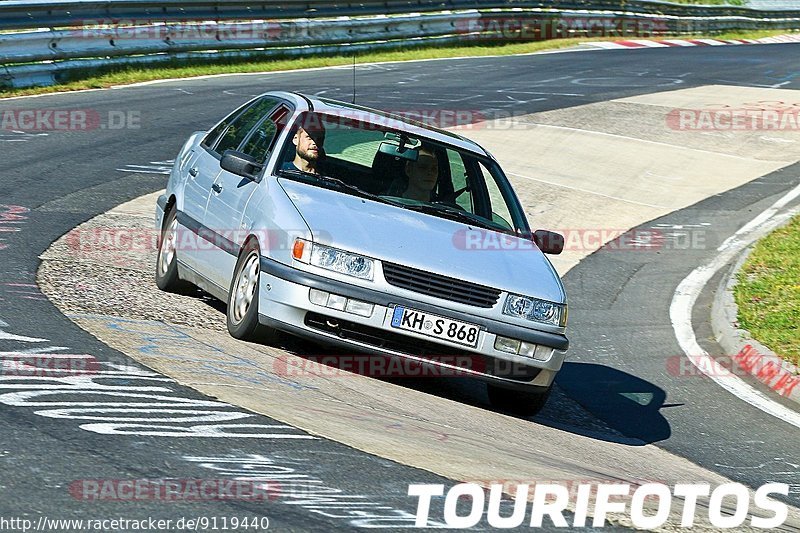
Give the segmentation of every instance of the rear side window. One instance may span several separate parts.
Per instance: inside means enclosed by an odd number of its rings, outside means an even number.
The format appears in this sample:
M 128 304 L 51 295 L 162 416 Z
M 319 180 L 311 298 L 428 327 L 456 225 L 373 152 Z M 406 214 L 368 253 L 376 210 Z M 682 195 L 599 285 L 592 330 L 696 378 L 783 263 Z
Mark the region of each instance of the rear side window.
M 239 150 L 242 152 L 252 156 L 257 162 L 262 163 L 265 161 L 272 148 L 273 142 L 275 138 L 285 124 L 289 109 L 284 105 L 282 105 L 268 117 L 263 120 L 251 133 Z
M 268 112 L 274 108 L 278 103 L 277 99 L 269 97 L 263 97 L 252 104 L 237 115 L 231 115 L 232 120 L 226 119 L 208 136 L 209 138 L 218 130 L 217 137 L 208 140 L 215 144 L 205 144 L 211 149 L 220 154 L 229 149 L 237 149 L 248 134 Z
M 269 119 L 265 119 L 254 131 L 240 151 L 252 156 L 257 162 L 263 162 L 267 155 L 272 141 L 277 130 L 275 123 Z
M 220 136 L 226 131 L 228 127 L 244 110 L 257 103 L 256 100 L 252 102 L 249 102 L 238 108 L 224 119 L 212 130 L 207 134 L 201 143 L 201 145 L 212 150 Z

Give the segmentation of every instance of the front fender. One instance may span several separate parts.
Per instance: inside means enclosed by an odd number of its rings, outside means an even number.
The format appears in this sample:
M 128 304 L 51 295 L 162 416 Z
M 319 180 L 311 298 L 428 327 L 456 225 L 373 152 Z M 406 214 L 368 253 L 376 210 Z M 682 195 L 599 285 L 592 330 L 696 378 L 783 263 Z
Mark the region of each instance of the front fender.
M 247 203 L 242 220 L 242 229 L 258 238 L 262 255 L 286 265 L 291 265 L 293 261 L 292 255 L 292 248 L 296 237 L 312 241 L 312 234 L 310 228 L 277 180 L 275 176 L 265 175 L 257 191 Z

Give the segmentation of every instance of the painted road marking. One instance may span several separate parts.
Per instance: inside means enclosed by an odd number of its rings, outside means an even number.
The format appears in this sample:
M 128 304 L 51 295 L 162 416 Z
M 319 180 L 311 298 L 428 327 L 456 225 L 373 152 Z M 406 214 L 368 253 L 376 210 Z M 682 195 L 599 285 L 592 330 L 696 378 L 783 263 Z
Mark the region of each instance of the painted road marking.
M 277 496 L 276 503 L 300 507 L 310 512 L 332 519 L 345 520 L 350 527 L 375 529 L 384 528 L 412 528 L 416 518 L 415 514 L 384 504 L 371 495 L 348 492 L 314 474 L 316 465 L 306 459 L 274 455 L 249 454 L 242 456 L 233 455 L 216 457 L 184 456 L 186 461 L 212 471 L 223 478 L 264 484 L 265 491 L 272 487 Z M 446 528 L 444 523 L 429 521 L 428 528 Z
M 153 161 L 146 165 L 128 164 L 123 167 L 116 169 L 117 171 L 135 173 L 169 175 L 175 160 L 165 160 L 163 161 Z
M 83 430 L 106 435 L 127 435 L 173 437 L 290 439 L 317 440 L 317 438 L 291 426 L 283 424 L 267 424 L 249 423 L 256 415 L 224 402 L 183 397 L 174 388 L 175 380 L 138 367 L 101 361 L 90 371 L 60 375 L 49 375 L 53 370 L 49 362 L 53 359 L 84 359 L 91 356 L 84 354 L 60 353 L 65 347 L 49 346 L 41 347 L 41 343 L 50 343 L 48 339 L 24 336 L 7 331 L 9 324 L 0 318 L 0 348 L 13 342 L 14 349 L 0 352 L 0 405 L 23 408 L 34 408 L 34 414 L 44 417 L 77 421 Z M 18 348 L 19 344 L 38 344 L 33 348 Z M 26 360 L 21 372 L 17 364 L 21 358 Z M 31 353 L 38 353 L 39 357 L 30 358 Z M 113 380 L 111 385 L 106 382 L 109 378 Z
M 742 250 L 799 212 L 800 206 L 783 213 L 778 212 L 800 194 L 799 184 L 770 207 L 741 228 L 718 247 L 718 254 L 712 261 L 693 270 L 676 288 L 670 307 L 670 316 L 677 340 L 688 359 L 703 373 L 723 388 L 735 396 L 759 409 L 800 429 L 800 414 L 778 403 L 765 395 L 722 366 L 704 350 L 698 344 L 691 321 L 693 307 L 701 291 L 712 277 Z

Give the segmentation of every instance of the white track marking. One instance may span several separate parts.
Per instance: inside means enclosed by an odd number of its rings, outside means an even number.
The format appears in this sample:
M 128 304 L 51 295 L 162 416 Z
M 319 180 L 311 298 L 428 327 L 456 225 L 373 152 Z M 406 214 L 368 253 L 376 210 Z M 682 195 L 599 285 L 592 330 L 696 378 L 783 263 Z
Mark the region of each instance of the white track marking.
M 47 342 L 47 339 L 30 337 L 17 335 L 13 334 L 0 330 L 0 340 L 7 340 L 25 342 Z
M 666 39 L 662 42 L 670 43 L 677 46 L 686 47 L 696 46 L 696 45 L 685 40 L 677 39 Z
M 600 49 L 630 49 L 631 47 L 616 43 L 617 42 L 606 42 L 600 41 L 602 42 L 585 43 Z
M 753 159 L 747 157 L 711 151 L 687 146 L 683 147 L 675 144 L 645 139 L 601 131 L 584 129 L 576 127 L 564 126 L 534 122 L 518 121 L 519 120 L 507 120 L 511 125 L 529 126 L 587 133 L 600 136 L 622 139 L 629 141 L 632 140 L 641 143 L 672 148 L 679 148 L 684 151 L 688 151 L 748 161 L 753 161 Z M 793 160 L 787 160 L 782 162 L 787 165 L 796 162 Z M 642 105 L 650 105 L 658 107 L 666 107 L 659 104 L 648 104 L 646 103 Z
M 656 41 L 644 40 L 631 40 L 630 42 L 641 45 L 642 46 L 654 48 L 662 48 L 669 47 L 669 45 L 661 43 Z
M 702 289 L 714 275 L 739 253 L 752 243 L 800 211 L 798 207 L 783 213 L 778 213 L 782 208 L 800 195 L 800 185 L 798 185 L 769 208 L 753 219 L 720 245 L 717 250 L 718 254 L 711 262 L 695 269 L 676 288 L 670 307 L 670 316 L 677 340 L 687 357 L 698 369 L 723 388 L 735 396 L 759 409 L 800 429 L 800 414 L 778 403 L 752 387 L 737 376 L 720 365 L 700 347 L 695 336 L 691 320 L 693 307 Z

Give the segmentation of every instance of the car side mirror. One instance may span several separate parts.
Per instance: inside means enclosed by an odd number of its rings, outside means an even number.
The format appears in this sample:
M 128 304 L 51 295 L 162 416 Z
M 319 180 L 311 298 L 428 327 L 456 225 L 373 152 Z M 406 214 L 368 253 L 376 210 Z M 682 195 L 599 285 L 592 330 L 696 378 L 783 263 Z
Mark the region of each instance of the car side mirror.
M 260 172 L 263 166 L 256 161 L 253 157 L 247 154 L 233 150 L 226 150 L 223 154 L 220 163 L 221 168 L 236 175 L 252 180 L 256 180 L 256 175 Z
M 546 230 L 536 230 L 533 235 L 533 239 L 535 243 L 543 253 L 555 255 L 560 254 L 563 250 L 565 242 L 564 236 L 558 233 Z

